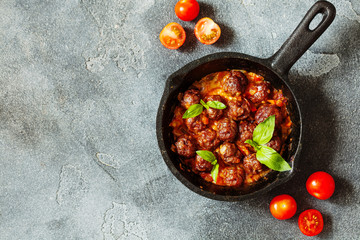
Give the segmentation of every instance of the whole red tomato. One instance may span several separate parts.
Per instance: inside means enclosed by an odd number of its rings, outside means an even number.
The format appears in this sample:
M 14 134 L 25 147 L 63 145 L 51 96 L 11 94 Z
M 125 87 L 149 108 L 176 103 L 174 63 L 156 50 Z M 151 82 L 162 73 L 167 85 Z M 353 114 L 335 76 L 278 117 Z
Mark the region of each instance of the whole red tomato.
M 272 215 L 276 218 L 280 220 L 284 220 L 293 217 L 296 212 L 297 208 L 297 205 L 295 199 L 289 195 L 285 194 L 281 195 L 280 195 L 273 198 L 270 204 L 270 211 Z
M 195 19 L 198 16 L 200 8 L 198 2 L 195 0 L 179 0 L 175 6 L 175 12 L 178 18 L 179 18 L 184 21 L 191 21 Z
M 306 185 L 307 191 L 313 196 L 321 200 L 324 200 L 329 198 L 333 195 L 335 188 L 335 183 L 333 177 L 329 174 L 325 172 L 321 171 L 320 171 L 313 173 L 307 180 Z

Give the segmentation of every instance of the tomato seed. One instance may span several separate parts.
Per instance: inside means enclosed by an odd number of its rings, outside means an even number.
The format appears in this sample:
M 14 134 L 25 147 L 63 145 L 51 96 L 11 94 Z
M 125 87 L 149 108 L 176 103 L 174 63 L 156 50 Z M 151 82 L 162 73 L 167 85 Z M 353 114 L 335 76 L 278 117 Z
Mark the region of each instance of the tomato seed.
M 206 40 L 210 40 L 216 37 L 217 33 L 217 31 L 213 29 L 212 29 L 210 34 L 209 35 L 203 34 L 201 37 L 202 39 L 206 41 Z
M 176 27 L 172 27 L 172 31 L 175 33 L 178 38 L 181 38 L 181 34 L 180 30 Z

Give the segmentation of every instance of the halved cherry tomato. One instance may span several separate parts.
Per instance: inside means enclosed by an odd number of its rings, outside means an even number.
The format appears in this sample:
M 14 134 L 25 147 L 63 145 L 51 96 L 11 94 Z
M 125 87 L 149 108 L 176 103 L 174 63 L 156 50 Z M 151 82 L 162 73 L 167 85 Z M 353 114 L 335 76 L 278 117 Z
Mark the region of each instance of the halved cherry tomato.
M 313 209 L 309 209 L 301 213 L 298 220 L 298 224 L 300 229 L 302 233 L 308 236 L 314 236 L 319 234 L 323 229 L 323 224 L 324 226 L 322 214 L 317 210 Z
M 313 196 L 321 200 L 324 200 L 329 198 L 333 195 L 335 188 L 335 183 L 333 177 L 329 174 L 325 172 L 321 171 L 319 171 L 314 173 L 307 179 L 306 186 L 308 192 Z
M 179 0 L 175 6 L 175 12 L 178 18 L 179 18 L 184 21 L 191 21 L 195 19 L 198 16 L 200 8 L 198 2 L 195 0 Z
M 181 46 L 182 46 L 185 41 L 186 37 L 186 34 L 183 28 L 180 24 L 174 22 L 170 22 L 172 23 L 167 24 L 162 30 L 159 36 L 161 42 L 166 48 L 171 49 L 177 49 Z
M 295 199 L 289 195 L 285 194 L 281 195 L 280 195 L 273 198 L 270 204 L 270 211 L 273 216 L 278 219 L 281 220 L 289 219 L 295 215 L 297 209 L 297 205 Z
M 203 18 L 198 21 L 195 27 L 195 35 L 200 42 L 204 44 L 209 45 L 215 43 L 219 38 L 221 34 L 221 30 L 219 26 L 211 19 L 206 17 L 207 18 Z

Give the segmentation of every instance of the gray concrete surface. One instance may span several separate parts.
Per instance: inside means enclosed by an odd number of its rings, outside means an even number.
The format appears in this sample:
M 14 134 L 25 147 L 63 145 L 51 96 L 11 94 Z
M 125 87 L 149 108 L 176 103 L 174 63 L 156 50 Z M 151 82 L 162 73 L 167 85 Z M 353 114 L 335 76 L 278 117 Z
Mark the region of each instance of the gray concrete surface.
M 216 45 L 206 46 L 198 42 L 192 33 L 195 22 L 182 22 L 175 16 L 173 8 L 176 1 L 162 0 L 68 0 L 60 1 L 0 0 L 0 239 L 242 239 L 307 239 L 298 229 L 297 218 L 302 210 L 314 208 L 322 212 L 325 220 L 324 230 L 316 239 L 360 239 L 359 99 L 360 65 L 360 2 L 356 0 L 332 0 L 337 9 L 336 19 L 327 31 L 294 66 L 290 72 L 290 83 L 299 99 L 304 118 L 304 142 L 299 172 L 291 181 L 261 198 L 235 203 L 214 201 L 195 194 L 182 185 L 165 166 L 158 149 L 155 131 L 155 116 L 166 78 L 173 72 L 190 61 L 214 52 L 235 51 L 261 57 L 269 57 L 280 47 L 315 1 L 311 0 L 288 1 L 284 0 L 200 0 L 201 12 L 198 18 L 207 16 L 213 18 L 222 27 L 222 37 Z M 332 174 L 336 182 L 336 192 L 330 200 L 318 201 L 307 193 L 304 185 L 307 177 L 316 170 L 323 170 Z M 184 46 L 177 51 L 166 50 L 157 39 L 162 27 L 173 20 L 185 26 L 188 38 Z M 274 196 L 284 193 L 291 194 L 298 201 L 298 212 L 292 219 L 284 221 L 274 220 L 267 207 Z

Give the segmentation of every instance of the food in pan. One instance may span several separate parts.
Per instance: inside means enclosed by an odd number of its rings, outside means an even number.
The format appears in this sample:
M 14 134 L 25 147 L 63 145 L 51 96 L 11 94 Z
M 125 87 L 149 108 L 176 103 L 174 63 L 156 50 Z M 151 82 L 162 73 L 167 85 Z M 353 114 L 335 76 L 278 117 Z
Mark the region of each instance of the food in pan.
M 276 89 L 260 75 L 242 70 L 230 70 L 212 73 L 195 82 L 185 91 L 178 95 L 179 104 L 175 107 L 171 124 L 174 141 L 171 150 L 178 154 L 180 166 L 185 169 L 199 175 L 205 180 L 218 185 L 236 187 L 245 187 L 253 184 L 265 177 L 273 169 L 279 171 L 291 169 L 288 163 L 281 157 L 287 146 L 286 142 L 291 131 L 292 124 L 287 107 L 288 100 L 283 94 L 281 89 Z

